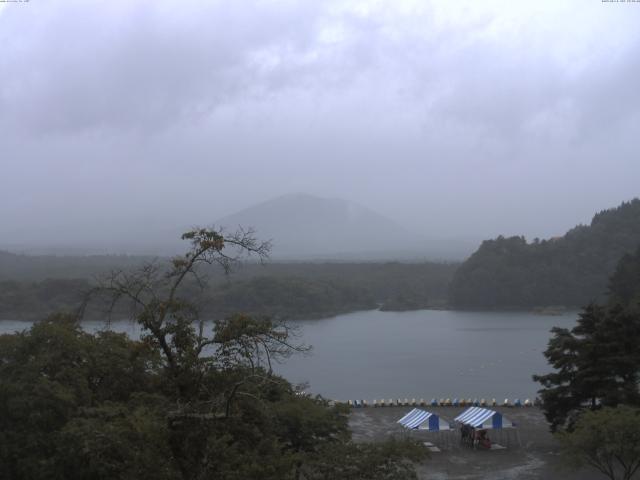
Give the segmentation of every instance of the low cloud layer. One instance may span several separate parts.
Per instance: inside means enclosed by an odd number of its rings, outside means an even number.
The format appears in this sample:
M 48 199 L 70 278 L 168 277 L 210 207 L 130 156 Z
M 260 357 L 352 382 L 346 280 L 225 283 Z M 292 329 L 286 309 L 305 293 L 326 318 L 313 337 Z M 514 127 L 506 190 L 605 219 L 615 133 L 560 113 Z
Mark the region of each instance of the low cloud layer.
M 502 233 L 544 237 L 559 234 L 576 223 L 588 221 L 594 212 L 639 194 L 638 133 L 640 129 L 640 4 L 588 2 L 447 2 L 351 1 L 307 2 L 257 1 L 239 2 L 33 2 L 0 4 L 0 168 L 1 244 L 116 242 L 196 223 L 206 223 L 267 198 L 294 191 L 357 201 L 427 235 L 487 237 Z

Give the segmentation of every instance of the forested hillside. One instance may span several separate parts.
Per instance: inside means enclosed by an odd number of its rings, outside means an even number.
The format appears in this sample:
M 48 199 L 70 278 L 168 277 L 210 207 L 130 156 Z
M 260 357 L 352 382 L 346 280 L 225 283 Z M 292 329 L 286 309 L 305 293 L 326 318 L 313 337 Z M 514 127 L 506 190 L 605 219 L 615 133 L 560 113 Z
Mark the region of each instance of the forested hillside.
M 640 307 L 640 245 L 634 254 L 625 254 L 619 262 L 614 273 L 611 277 L 609 283 L 609 300 L 610 304 L 619 304 L 628 307 Z
M 619 207 L 597 213 L 589 226 L 580 225 L 567 232 L 563 237 L 529 242 L 523 237 L 499 237 L 493 240 L 484 241 L 476 252 L 462 264 L 455 274 L 450 289 L 450 303 L 456 307 L 473 308 L 526 308 L 551 305 L 582 306 L 592 300 L 602 300 L 607 293 L 608 279 L 622 256 L 634 252 L 640 244 L 640 199 L 622 203 Z
M 153 256 L 107 255 L 64 256 L 52 255 L 33 255 L 17 254 L 6 251 L 0 250 L 0 281 L 8 280 L 13 281 L 39 281 L 47 279 L 68 279 L 91 278 L 97 275 L 114 269 L 133 268 L 153 260 Z
M 228 277 L 210 268 L 202 268 L 209 284 L 200 307 L 203 314 L 213 318 L 220 318 L 238 311 L 260 315 L 267 315 L 295 319 L 324 317 L 359 310 L 372 309 L 382 305 L 387 310 L 403 310 L 433 306 L 441 306 L 446 303 L 447 287 L 458 264 L 424 262 L 412 264 L 392 262 L 388 263 L 268 263 L 264 265 L 249 263 L 240 266 Z M 82 293 L 89 290 L 94 280 L 112 270 L 128 270 L 150 259 L 143 257 L 56 257 L 48 256 L 32 257 L 5 253 L 0 255 L 3 268 L 0 274 L 0 319 L 36 319 L 61 310 L 72 311 L 81 303 Z

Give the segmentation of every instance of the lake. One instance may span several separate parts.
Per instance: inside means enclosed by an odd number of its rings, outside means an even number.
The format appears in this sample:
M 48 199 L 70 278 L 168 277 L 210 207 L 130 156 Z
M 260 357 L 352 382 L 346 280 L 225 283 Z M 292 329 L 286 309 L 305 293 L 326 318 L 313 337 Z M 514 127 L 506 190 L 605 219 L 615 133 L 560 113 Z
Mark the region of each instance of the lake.
M 355 399 L 426 398 L 495 398 L 501 400 L 505 398 L 534 398 L 539 387 L 531 378 L 532 373 L 548 373 L 549 367 L 543 355 L 553 326 L 572 327 L 577 319 L 576 311 L 560 316 L 547 316 L 518 312 L 477 312 L 423 310 L 410 312 L 390 312 L 370 311 L 354 313 L 321 320 L 299 322 L 304 341 L 314 346 L 312 356 L 292 358 L 278 370 L 292 382 L 309 381 L 311 391 L 339 400 Z
M 363 311 L 319 320 L 295 322 L 300 328 L 300 340 L 313 346 L 312 354 L 295 356 L 274 368 L 293 383 L 308 382 L 310 391 L 338 400 L 356 399 L 425 398 L 495 398 L 501 401 L 505 398 L 534 398 L 539 387 L 530 377 L 535 373 L 547 373 L 550 369 L 542 354 L 550 337 L 549 330 L 554 326 L 573 327 L 578 313 L 573 312 L 558 316 L 545 316 L 521 312 L 479 312 L 423 310 L 408 312 Z M 113 322 L 112 328 L 134 337 L 140 335 L 137 326 L 124 322 Z M 0 321 L 0 334 L 28 328 L 26 322 Z M 102 322 L 85 322 L 87 331 L 96 331 L 104 327 Z

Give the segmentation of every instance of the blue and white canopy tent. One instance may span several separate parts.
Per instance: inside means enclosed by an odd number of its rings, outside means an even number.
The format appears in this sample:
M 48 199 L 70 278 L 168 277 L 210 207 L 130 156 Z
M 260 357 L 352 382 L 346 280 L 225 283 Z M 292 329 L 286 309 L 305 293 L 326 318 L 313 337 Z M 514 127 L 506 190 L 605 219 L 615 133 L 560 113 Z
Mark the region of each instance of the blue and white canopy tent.
M 453 420 L 477 429 L 491 429 L 512 428 L 516 426 L 509 420 L 504 417 L 499 412 L 484 408 L 478 407 L 470 407 Z
M 520 445 L 520 440 L 519 435 L 514 423 L 506 418 L 500 413 L 496 411 L 479 407 L 470 407 L 454 418 L 454 422 L 470 427 L 476 430 L 494 430 L 499 432 L 500 440 L 503 440 L 502 432 L 505 431 L 505 436 L 504 440 L 509 444 L 509 435 L 506 433 L 510 431 L 515 431 L 517 441 Z
M 414 408 L 399 420 L 397 422 L 411 433 L 417 431 L 422 432 L 435 433 L 438 440 L 444 440 L 448 447 L 450 443 L 449 436 L 441 437 L 442 432 L 448 433 L 453 431 L 450 424 L 434 413 L 419 409 Z M 429 442 L 424 442 L 425 446 L 435 453 L 441 450 Z
M 396 422 L 401 424 L 404 427 L 411 430 L 427 430 L 432 432 L 437 431 L 451 430 L 450 424 L 435 414 L 430 412 L 415 408 Z

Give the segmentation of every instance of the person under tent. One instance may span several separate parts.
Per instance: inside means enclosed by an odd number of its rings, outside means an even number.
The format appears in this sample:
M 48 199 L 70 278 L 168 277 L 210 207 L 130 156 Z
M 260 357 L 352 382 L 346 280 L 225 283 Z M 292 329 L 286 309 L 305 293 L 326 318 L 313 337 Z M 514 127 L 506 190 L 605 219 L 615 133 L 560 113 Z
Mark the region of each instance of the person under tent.
M 486 449 L 491 449 L 491 441 L 489 436 L 487 430 L 483 429 L 481 430 L 476 431 L 476 440 L 475 444 L 476 448 L 478 447 Z

